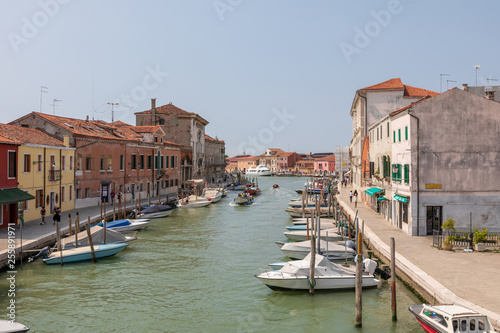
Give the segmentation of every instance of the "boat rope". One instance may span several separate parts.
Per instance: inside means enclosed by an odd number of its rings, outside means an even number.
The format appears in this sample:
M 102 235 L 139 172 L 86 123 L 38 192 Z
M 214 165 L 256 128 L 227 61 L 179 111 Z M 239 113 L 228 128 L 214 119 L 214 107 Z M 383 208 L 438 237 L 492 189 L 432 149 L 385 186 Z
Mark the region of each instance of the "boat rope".
M 317 282 L 318 281 L 314 280 L 314 285 L 312 284 L 311 283 L 310 277 L 308 275 L 307 278 L 309 286 L 312 286 L 310 287 L 315 288 Z

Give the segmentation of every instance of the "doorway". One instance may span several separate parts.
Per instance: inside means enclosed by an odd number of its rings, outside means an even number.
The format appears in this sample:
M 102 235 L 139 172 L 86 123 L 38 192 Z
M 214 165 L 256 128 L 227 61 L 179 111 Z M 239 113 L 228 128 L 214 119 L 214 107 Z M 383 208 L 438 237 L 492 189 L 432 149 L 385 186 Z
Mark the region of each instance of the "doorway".
M 440 231 L 441 230 L 442 220 L 442 206 L 427 206 L 426 223 L 426 230 L 427 228 L 426 234 L 428 235 L 432 235 L 434 230 Z

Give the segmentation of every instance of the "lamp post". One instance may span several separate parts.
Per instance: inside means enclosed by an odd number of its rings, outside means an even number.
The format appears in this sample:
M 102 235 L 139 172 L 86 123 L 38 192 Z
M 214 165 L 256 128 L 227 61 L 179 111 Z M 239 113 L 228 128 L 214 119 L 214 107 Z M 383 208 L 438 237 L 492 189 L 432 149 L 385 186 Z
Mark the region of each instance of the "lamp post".
M 477 79 L 477 75 L 479 68 L 480 70 L 480 65 L 475 65 L 474 68 L 476 72 L 476 85 L 475 83 L 476 87 L 478 84 Z

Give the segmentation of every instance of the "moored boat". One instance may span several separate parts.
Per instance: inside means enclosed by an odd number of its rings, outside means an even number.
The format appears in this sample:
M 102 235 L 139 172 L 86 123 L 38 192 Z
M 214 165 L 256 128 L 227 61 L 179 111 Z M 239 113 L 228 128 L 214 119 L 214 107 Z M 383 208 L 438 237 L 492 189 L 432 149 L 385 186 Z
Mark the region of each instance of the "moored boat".
M 105 244 L 104 241 L 106 238 L 106 244 L 119 243 L 126 243 L 137 239 L 136 235 L 132 236 L 127 236 L 119 232 L 112 229 L 106 228 L 106 234 L 104 237 L 104 228 L 99 226 L 93 226 L 90 230 L 92 241 L 94 245 Z M 61 243 L 64 249 L 75 248 L 76 240 L 77 238 L 78 242 L 78 246 L 88 246 L 88 235 L 86 229 L 76 235 L 69 236 L 65 238 L 61 239 Z
M 191 195 L 179 201 L 177 208 L 196 208 L 205 207 L 211 204 L 212 202 L 206 198 L 199 196 Z
M 202 194 L 202 196 L 213 203 L 217 203 L 218 202 L 222 199 L 223 195 L 223 193 L 220 189 L 210 188 L 205 188 Z
M 309 290 L 311 282 L 309 275 L 311 253 L 302 260 L 291 261 L 287 263 L 279 270 L 272 270 L 255 275 L 260 281 L 273 290 Z M 314 270 L 314 289 L 319 290 L 355 289 L 355 266 L 346 267 L 333 263 L 323 256 L 316 254 Z M 377 266 L 376 262 L 366 258 L 363 263 L 364 267 L 362 282 L 362 287 L 375 287 L 379 284 L 379 280 L 374 277 L 374 273 Z
M 480 313 L 458 305 L 440 305 L 434 306 L 427 304 L 409 306 L 409 311 L 414 315 L 426 333 L 434 333 L 472 332 L 490 333 L 496 332 L 486 316 Z
M 3 333 L 20 333 L 27 332 L 31 329 L 26 326 L 22 324 L 16 322 L 5 320 L 0 320 L 0 332 Z
M 296 230 L 294 231 L 288 231 L 284 232 L 284 235 L 291 240 L 296 242 L 303 241 L 307 240 L 307 235 L 310 233 L 306 230 Z M 329 228 L 331 229 L 327 229 L 321 230 L 321 232 L 320 239 L 324 240 L 333 241 L 338 241 L 342 240 L 342 239 L 341 235 L 337 233 L 337 229 Z
M 118 220 L 106 223 L 106 228 L 117 231 L 118 232 L 124 233 L 136 231 L 142 229 L 148 225 L 150 220 L 148 219 L 138 219 L 134 220 L 124 219 L 120 219 L 122 220 Z M 102 222 L 101 222 L 97 224 L 97 226 L 102 227 L 104 226 Z
M 48 257 L 42 260 L 47 264 L 61 264 L 61 259 L 63 263 L 68 263 L 92 260 L 92 254 L 90 245 L 77 248 L 59 251 L 55 251 L 51 253 Z M 115 255 L 127 247 L 129 245 L 126 243 L 117 243 L 113 244 L 106 244 L 98 245 L 94 246 L 94 250 L 96 258 L 97 259 L 103 258 Z
M 318 253 L 326 257 L 330 260 L 352 259 L 356 256 L 356 252 L 353 249 L 355 243 L 351 241 L 345 242 L 328 242 L 321 240 L 319 244 L 319 249 L 317 249 Z M 304 241 L 300 242 L 291 242 L 287 243 L 281 242 L 275 242 L 280 247 L 282 252 L 291 259 L 296 259 L 298 260 L 303 259 L 311 252 L 311 241 Z
M 141 219 L 148 219 L 161 218 L 166 217 L 172 213 L 174 209 L 175 208 L 169 205 L 152 205 L 150 206 L 145 208 L 141 210 L 140 215 Z

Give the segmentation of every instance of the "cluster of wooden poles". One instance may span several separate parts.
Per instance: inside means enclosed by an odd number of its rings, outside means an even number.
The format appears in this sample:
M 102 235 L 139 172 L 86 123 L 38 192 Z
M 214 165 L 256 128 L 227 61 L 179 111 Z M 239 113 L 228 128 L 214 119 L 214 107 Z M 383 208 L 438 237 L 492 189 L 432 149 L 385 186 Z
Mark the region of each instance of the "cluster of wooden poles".
M 332 216 L 331 212 L 333 211 L 335 218 L 335 223 L 338 229 L 338 233 L 343 236 L 347 233 L 348 240 L 352 238 L 351 232 L 355 229 L 356 235 L 356 250 L 357 254 L 356 267 L 356 275 L 355 292 L 356 308 L 355 327 L 362 327 L 362 303 L 363 247 L 364 220 L 359 227 L 358 214 L 357 210 L 354 220 L 350 220 L 344 210 L 339 204 L 338 200 L 333 192 L 334 186 L 332 185 L 327 194 L 327 198 L 323 198 L 324 187 L 328 180 L 329 184 L 333 184 L 332 178 L 326 180 L 324 176 L 322 180 L 323 186 L 322 194 L 312 194 L 307 185 L 305 189 L 302 193 L 302 217 L 305 217 L 305 207 L 308 207 L 309 200 L 315 197 L 315 209 L 311 209 L 311 237 L 309 237 L 309 216 L 306 221 L 307 239 L 311 241 L 311 254 L 316 253 L 316 242 L 319 241 L 318 233 L 321 225 L 320 219 L 321 211 L 321 203 L 322 199 L 328 206 L 328 216 Z M 396 281 L 395 254 L 395 239 L 391 236 L 391 258 L 390 262 L 391 280 L 391 298 L 392 320 L 397 322 Z M 315 283 L 314 278 L 315 256 L 311 256 L 309 275 L 310 279 L 309 288 L 309 294 L 313 296 Z M 311 181 L 312 189 L 316 189 L 319 182 L 313 179 Z

